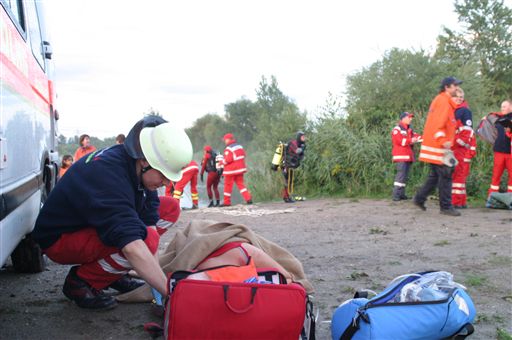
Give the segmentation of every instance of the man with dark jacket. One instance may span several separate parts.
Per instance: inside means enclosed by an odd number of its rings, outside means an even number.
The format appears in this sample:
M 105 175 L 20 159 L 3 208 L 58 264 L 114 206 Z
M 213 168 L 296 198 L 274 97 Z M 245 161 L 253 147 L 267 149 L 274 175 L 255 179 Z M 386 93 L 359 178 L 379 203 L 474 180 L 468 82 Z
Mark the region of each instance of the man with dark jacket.
M 306 145 L 306 137 L 303 131 L 298 131 L 295 138 L 287 143 L 284 152 L 284 156 L 283 163 L 282 172 L 284 179 L 283 198 L 284 202 L 289 203 L 295 202 L 295 199 L 291 196 L 293 193 L 294 169 L 298 168 L 304 156 Z
M 92 153 L 77 161 L 51 192 L 38 217 L 33 234 L 35 239 L 49 258 L 60 264 L 80 264 L 71 268 L 66 278 L 63 289 L 64 295 L 80 307 L 99 310 L 116 307 L 116 300 L 101 291 L 109 287 L 124 293 L 137 287 L 141 284 L 125 275 L 133 269 L 150 285 L 162 294 L 166 294 L 166 277 L 159 265 L 157 258 L 159 234 L 156 228 L 159 224 L 159 201 L 156 189 L 173 181 L 179 180 L 181 176 L 180 169 L 190 161 L 192 154 L 192 147 L 189 139 L 183 130 L 175 127 L 158 116 L 149 116 L 135 124 L 124 143 Z M 167 204 L 177 204 L 176 200 L 166 200 Z M 169 207 L 161 207 L 168 211 L 180 211 Z
M 508 174 L 507 192 L 512 192 L 512 167 L 511 144 L 511 139 L 507 134 L 504 126 L 500 124 L 495 124 L 497 131 L 497 137 L 494 143 L 493 149 L 494 153 L 494 164 L 491 184 L 488 192 L 488 196 L 493 192 L 498 192 L 502 175 L 505 169 L 507 170 Z M 512 118 L 512 100 L 505 100 L 501 105 L 501 112 L 494 113 L 500 118 Z

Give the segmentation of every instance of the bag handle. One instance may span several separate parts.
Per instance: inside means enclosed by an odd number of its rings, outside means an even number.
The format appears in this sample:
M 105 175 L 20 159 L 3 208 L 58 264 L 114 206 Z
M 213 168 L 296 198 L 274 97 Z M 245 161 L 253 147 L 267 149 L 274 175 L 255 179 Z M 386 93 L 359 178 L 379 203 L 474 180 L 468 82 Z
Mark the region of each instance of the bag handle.
M 240 309 L 234 307 L 229 303 L 228 296 L 229 286 L 227 285 L 223 285 L 224 297 L 224 301 L 227 307 L 233 312 L 237 314 L 241 314 L 245 313 L 251 309 L 254 305 L 254 301 L 257 290 L 257 287 L 251 287 L 251 299 L 250 304 L 246 308 Z
M 470 335 L 474 333 L 474 327 L 471 323 L 467 323 L 462 327 L 454 334 L 446 339 L 453 340 L 463 340 Z

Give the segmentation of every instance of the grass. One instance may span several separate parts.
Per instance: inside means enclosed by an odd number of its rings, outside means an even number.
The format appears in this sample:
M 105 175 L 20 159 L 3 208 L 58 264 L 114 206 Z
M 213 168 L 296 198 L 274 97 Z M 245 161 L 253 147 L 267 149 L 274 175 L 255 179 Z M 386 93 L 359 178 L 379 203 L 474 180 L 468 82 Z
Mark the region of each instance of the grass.
M 512 260 L 510 257 L 504 256 L 498 256 L 494 255 L 489 259 L 488 263 L 493 265 L 504 266 L 509 266 L 512 264 Z
M 368 277 L 369 275 L 367 273 L 363 272 L 352 272 L 348 278 L 349 279 L 353 280 L 357 280 L 364 277 Z
M 447 240 L 442 240 L 440 241 L 439 241 L 435 243 L 434 242 L 434 246 L 445 246 L 450 244 L 451 243 Z
M 487 279 L 486 277 L 473 274 L 469 274 L 471 275 L 466 276 L 465 283 L 466 286 L 477 287 L 483 286 L 487 281 Z
M 497 340 L 512 340 L 512 335 L 505 330 L 501 328 L 497 328 L 497 332 L 496 334 Z

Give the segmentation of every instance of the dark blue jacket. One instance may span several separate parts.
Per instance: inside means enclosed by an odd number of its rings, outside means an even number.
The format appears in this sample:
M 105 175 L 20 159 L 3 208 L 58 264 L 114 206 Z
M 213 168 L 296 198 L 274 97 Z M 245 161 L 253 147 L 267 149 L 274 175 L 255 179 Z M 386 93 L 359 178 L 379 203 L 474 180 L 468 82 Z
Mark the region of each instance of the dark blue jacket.
M 466 107 L 458 107 L 455 112 L 455 116 L 456 120 L 459 120 L 464 126 L 468 126 L 472 128 L 472 112 Z
M 139 239 L 144 240 L 147 235 L 146 226 L 155 225 L 159 218 L 158 212 L 159 200 L 156 191 L 145 190 L 136 174 L 135 160 L 128 155 L 122 145 L 117 145 L 109 148 L 97 151 L 82 158 L 74 164 L 70 168 L 51 192 L 38 216 L 33 234 L 34 239 L 45 249 L 51 246 L 64 233 L 68 233 L 91 227 L 95 228 L 101 241 L 107 246 L 112 246 L 120 249 L 129 243 Z
M 495 124 L 498 134 L 497 132 L 497 137 L 494 144 L 493 151 L 496 152 L 511 154 L 511 140 L 510 138 L 506 136 L 505 128 L 500 124 Z M 503 117 L 510 117 L 512 120 L 512 113 L 508 113 L 508 114 Z

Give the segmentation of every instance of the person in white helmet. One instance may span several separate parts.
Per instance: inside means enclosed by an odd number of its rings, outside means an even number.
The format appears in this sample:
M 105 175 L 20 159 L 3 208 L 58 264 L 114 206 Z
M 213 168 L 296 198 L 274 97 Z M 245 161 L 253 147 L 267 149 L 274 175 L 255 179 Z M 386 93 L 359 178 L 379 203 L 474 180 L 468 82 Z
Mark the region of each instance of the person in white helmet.
M 64 283 L 63 294 L 80 307 L 97 310 L 113 308 L 117 304 L 115 298 L 104 294 L 103 289 L 112 288 L 123 293 L 134 289 L 144 283 L 127 276 L 128 272 L 133 269 L 150 285 L 162 294 L 166 295 L 166 278 L 157 260 L 159 236 L 156 228 L 170 224 L 159 219 L 159 207 L 169 210 L 164 204 L 177 204 L 176 200 L 159 200 L 156 189 L 180 179 L 182 167 L 190 162 L 192 155 L 192 145 L 184 130 L 176 127 L 157 116 L 147 116 L 133 127 L 124 143 L 91 153 L 75 163 L 50 194 L 37 219 L 33 235 L 47 256 L 55 262 L 62 264 L 79 264 L 71 268 Z

